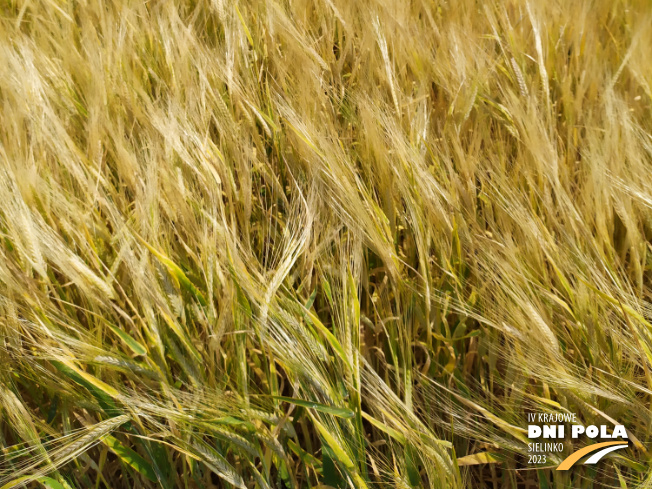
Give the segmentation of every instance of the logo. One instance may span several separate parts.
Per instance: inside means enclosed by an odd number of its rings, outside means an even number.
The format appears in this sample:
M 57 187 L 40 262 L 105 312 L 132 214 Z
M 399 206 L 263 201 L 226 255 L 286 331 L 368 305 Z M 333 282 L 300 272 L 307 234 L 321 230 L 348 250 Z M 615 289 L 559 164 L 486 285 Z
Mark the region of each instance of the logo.
M 586 464 L 595 464 L 606 454 L 621 448 L 628 448 L 628 443 L 622 444 L 624 443 L 616 441 L 614 442 L 605 442 L 589 445 L 573 453 L 568 457 L 555 469 L 563 471 L 568 470 L 578 461 L 585 456 L 591 453 L 596 452 L 583 463 Z
M 547 454 L 554 453 L 560 453 L 564 450 L 566 435 L 569 434 L 572 441 L 579 440 L 609 439 L 613 441 L 601 441 L 587 445 L 573 452 L 560 463 L 556 470 L 563 471 L 568 470 L 587 456 L 589 457 L 582 463 L 587 465 L 596 464 L 607 454 L 620 449 L 628 447 L 628 435 L 624 425 L 616 425 L 612 427 L 605 425 L 592 425 L 586 426 L 578 424 L 576 413 L 528 413 L 528 439 L 535 440 L 552 440 L 550 441 L 538 441 L 528 444 L 529 463 L 542 464 L 547 462 Z M 565 429 L 570 423 L 570 430 Z

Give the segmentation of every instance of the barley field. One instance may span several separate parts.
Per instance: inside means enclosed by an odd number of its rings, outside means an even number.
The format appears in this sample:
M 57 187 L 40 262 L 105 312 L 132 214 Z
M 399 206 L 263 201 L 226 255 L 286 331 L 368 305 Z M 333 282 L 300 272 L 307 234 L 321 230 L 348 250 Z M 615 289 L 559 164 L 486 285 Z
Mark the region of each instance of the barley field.
M 652 5 L 648 0 L 177 0 L 0 0 L 0 489 L 270 488 L 651 488 L 652 425 Z M 565 457 L 595 439 L 531 440 L 527 413 L 572 413 L 578 424 L 626 428 L 629 445 L 596 463 L 555 470 Z M 530 442 L 560 442 L 561 450 L 544 453 L 545 463 L 530 463 Z

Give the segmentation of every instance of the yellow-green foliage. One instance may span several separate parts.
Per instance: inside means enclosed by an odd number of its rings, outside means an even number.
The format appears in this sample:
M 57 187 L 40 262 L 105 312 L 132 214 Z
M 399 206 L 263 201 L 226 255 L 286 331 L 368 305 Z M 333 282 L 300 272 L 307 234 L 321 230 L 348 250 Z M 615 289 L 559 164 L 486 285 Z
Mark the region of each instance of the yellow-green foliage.
M 648 0 L 441 0 L 160 0 L 2 0 L 0 8 L 0 487 L 100 488 L 517 487 L 646 487 L 652 416 L 652 189 L 652 10 Z M 571 445 L 538 470 L 527 465 L 526 411 L 576 412 L 582 424 L 624 424 L 630 432 L 631 448 L 590 468 L 582 466 L 564 473 L 553 470 Z

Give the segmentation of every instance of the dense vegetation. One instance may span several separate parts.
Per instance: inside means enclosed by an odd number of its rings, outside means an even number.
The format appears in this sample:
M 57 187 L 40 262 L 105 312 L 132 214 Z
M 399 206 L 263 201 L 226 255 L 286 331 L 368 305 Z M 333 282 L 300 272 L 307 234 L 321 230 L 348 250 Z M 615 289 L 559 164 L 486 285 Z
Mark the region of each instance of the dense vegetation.
M 645 0 L 455 1 L 407 0 L 260 0 L 116 1 L 2 0 L 0 8 L 0 487 L 98 488 L 191 488 L 648 487 L 652 388 L 652 10 Z M 554 469 L 572 445 L 540 467 L 527 464 L 526 412 L 575 412 L 583 424 L 625 424 L 631 445 L 597 464 L 559 473 Z

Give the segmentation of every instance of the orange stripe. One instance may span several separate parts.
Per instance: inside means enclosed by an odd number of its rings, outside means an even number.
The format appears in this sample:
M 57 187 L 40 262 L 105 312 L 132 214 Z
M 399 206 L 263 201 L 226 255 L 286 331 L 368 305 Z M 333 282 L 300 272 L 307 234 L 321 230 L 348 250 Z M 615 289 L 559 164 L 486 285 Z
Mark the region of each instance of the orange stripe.
M 590 453 L 598 450 L 602 448 L 614 445 L 628 443 L 622 440 L 620 441 L 606 442 L 594 444 L 585 447 L 573 453 L 568 457 L 558 466 L 556 470 L 567 470 L 571 467 L 580 459 L 586 455 Z

